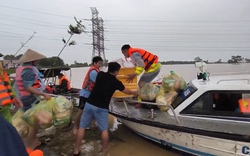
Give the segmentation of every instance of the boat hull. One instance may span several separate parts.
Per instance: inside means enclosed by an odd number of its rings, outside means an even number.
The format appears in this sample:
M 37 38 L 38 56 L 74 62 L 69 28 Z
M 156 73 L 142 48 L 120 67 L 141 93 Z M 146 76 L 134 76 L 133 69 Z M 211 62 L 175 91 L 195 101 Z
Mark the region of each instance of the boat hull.
M 140 122 L 136 122 L 129 120 L 125 118 L 118 118 L 121 122 L 130 129 L 139 135 L 147 139 L 151 140 L 160 144 L 167 147 L 171 147 L 189 154 L 207 156 L 223 155 L 224 156 L 245 156 L 250 155 L 250 142 L 244 142 L 236 141 L 225 139 L 218 138 L 205 136 L 189 133 L 166 129 L 152 126 L 144 124 Z

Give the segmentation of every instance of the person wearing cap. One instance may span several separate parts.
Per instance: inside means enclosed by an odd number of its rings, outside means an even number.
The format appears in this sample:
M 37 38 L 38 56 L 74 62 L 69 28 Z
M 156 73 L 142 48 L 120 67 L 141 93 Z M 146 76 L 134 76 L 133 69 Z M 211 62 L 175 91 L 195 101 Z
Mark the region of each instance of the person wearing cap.
M 4 117 L 7 121 L 11 123 L 12 121 L 12 117 L 10 111 L 11 104 L 13 104 L 17 107 L 19 108 L 23 106 L 23 105 L 22 101 L 18 98 L 17 98 L 15 93 L 12 87 L 11 88 L 11 83 L 8 76 L 6 72 L 2 67 L 2 65 L 1 63 L 0 70 L 0 105 L 0 115 Z M 0 53 L 0 57 L 3 57 L 3 54 Z
M 110 101 L 115 91 L 117 90 L 121 91 L 126 94 L 131 95 L 137 95 L 137 91 L 132 91 L 129 89 L 125 88 L 121 81 L 119 81 L 116 77 L 121 67 L 117 62 L 110 62 L 108 65 L 108 71 L 106 72 L 100 71 L 97 76 L 96 79 L 95 84 L 92 91 L 89 96 L 85 104 L 83 112 L 81 117 L 80 126 L 77 132 L 76 141 L 73 155 L 75 156 L 80 155 L 81 143 L 82 138 L 84 137 L 85 129 L 89 127 L 93 119 L 95 119 L 97 123 L 98 127 L 98 128 L 101 132 L 102 144 L 102 156 L 107 156 L 108 140 L 109 136 L 108 131 L 108 121 L 109 107 Z
M 29 49 L 24 53 L 24 54 L 18 61 L 18 63 L 22 64 L 16 69 L 16 76 L 14 86 L 15 91 L 16 90 L 17 94 L 20 98 L 23 104 L 23 107 L 21 108 L 24 112 L 31 108 L 35 104 L 39 103 L 38 96 L 43 96 L 45 100 L 48 100 L 52 97 L 47 94 L 42 92 L 41 78 L 39 76 L 39 72 L 37 68 L 36 67 L 38 64 L 39 60 L 46 58 L 45 56 L 33 50 Z M 41 144 L 36 137 L 38 130 L 32 127 L 29 127 L 29 130 L 28 135 L 25 142 L 26 146 L 27 147 L 32 149 L 33 148 L 40 145 Z
M 135 77 L 141 75 L 141 77 L 138 83 L 139 88 L 143 88 L 142 87 L 145 83 L 149 83 L 154 80 L 160 72 L 161 66 L 161 64 L 158 59 L 158 56 L 155 55 L 143 49 L 138 48 L 134 48 L 127 44 L 126 44 L 121 47 L 121 50 L 126 59 L 129 58 L 131 59 L 133 64 L 135 65 L 135 69 L 136 69 L 134 73 L 130 73 L 129 72 L 127 81 L 130 82 L 132 82 Z M 137 104 L 136 107 L 137 108 L 141 107 L 141 104 Z M 141 101 L 140 98 L 139 101 Z

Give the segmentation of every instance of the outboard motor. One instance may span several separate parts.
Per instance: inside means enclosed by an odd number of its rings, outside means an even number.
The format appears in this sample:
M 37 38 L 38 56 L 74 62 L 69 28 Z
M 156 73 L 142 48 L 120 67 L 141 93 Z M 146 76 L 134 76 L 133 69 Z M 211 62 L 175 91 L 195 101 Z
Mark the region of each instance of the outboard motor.
M 208 76 L 207 74 L 208 74 L 207 70 L 206 69 L 206 63 L 202 61 L 200 62 L 195 62 L 195 67 L 200 69 L 201 72 L 199 73 L 197 73 L 197 79 L 203 79 L 204 81 L 207 80 Z

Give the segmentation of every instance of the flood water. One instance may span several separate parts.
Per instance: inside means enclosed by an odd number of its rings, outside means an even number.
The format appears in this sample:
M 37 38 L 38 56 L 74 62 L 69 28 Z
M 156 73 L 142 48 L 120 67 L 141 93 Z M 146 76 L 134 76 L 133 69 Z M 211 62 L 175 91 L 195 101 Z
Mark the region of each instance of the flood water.
M 146 140 L 132 132 L 122 125 L 118 129 L 117 131 L 122 141 L 111 141 L 109 145 L 109 149 L 110 155 L 115 156 L 119 155 L 120 156 L 139 156 L 141 155 L 146 156 L 150 156 L 154 155 L 159 156 L 167 156 L 165 155 L 174 156 L 179 156 L 181 155 L 171 151 L 165 150 L 156 144 Z M 170 70 L 174 70 L 175 72 L 179 74 L 188 82 L 191 80 L 196 78 L 197 72 L 199 72 L 199 69 L 194 67 L 194 65 L 163 65 L 159 76 L 161 76 L 169 73 Z M 222 74 L 225 73 L 229 74 L 233 74 L 238 72 L 245 73 L 250 70 L 250 64 L 241 64 L 237 65 L 223 64 L 208 64 L 207 69 L 210 73 L 212 75 Z M 79 88 L 81 87 L 83 79 L 88 69 L 89 68 L 74 68 L 71 72 L 71 79 L 72 87 Z M 69 71 L 66 76 L 70 77 Z
M 125 127 L 126 126 L 121 125 L 118 129 L 118 134 L 121 141 L 113 141 L 111 140 L 109 144 L 109 152 L 110 156 L 181 156 L 179 153 L 178 155 L 176 150 L 176 152 L 172 151 L 168 151 L 161 146 L 151 141 L 149 141 L 137 135 Z

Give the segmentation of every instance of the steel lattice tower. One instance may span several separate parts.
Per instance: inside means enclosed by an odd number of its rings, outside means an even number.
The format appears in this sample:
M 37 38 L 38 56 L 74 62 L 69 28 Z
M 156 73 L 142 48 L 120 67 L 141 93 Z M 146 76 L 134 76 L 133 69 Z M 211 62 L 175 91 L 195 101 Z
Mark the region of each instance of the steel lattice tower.
M 92 58 L 96 56 L 99 56 L 103 58 L 104 62 L 105 65 L 106 63 L 106 61 L 104 47 L 104 32 L 103 23 L 103 19 L 98 17 L 99 12 L 97 10 L 95 7 L 91 7 L 92 17 L 92 31 L 93 41 L 92 46 L 93 44 Z

